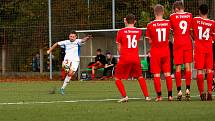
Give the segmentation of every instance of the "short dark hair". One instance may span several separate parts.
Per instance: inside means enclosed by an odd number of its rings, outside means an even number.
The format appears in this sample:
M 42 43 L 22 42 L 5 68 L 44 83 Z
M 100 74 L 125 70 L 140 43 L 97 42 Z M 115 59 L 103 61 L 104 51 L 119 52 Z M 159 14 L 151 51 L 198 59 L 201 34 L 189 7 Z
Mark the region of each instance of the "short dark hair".
M 100 48 L 95 51 L 100 52 L 101 52 L 101 49 Z
M 156 6 L 155 4 L 154 10 L 154 14 L 157 15 L 162 13 L 163 11 L 164 13 L 164 7 L 162 5 L 158 4 Z
M 184 9 L 184 5 L 182 1 L 177 1 L 173 3 L 173 9 L 177 9 L 176 8 L 180 10 L 183 9 Z
M 134 24 L 136 19 L 134 14 L 128 14 L 126 18 L 127 23 L 130 24 Z
M 207 4 L 203 4 L 199 6 L 199 10 L 202 15 L 204 15 L 208 14 L 209 10 L 209 8 Z
M 77 32 L 75 31 L 71 31 L 70 34 L 73 34 L 77 35 Z

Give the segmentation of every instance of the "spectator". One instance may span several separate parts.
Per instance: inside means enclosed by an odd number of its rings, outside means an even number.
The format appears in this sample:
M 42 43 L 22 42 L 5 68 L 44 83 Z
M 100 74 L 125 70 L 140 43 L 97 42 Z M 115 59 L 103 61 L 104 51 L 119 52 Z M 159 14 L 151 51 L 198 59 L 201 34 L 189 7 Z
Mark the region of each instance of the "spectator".
M 33 55 L 32 62 L 32 70 L 35 72 L 39 72 L 40 68 L 40 55 L 37 53 L 34 57 Z
M 107 72 L 110 70 L 112 72 L 116 64 L 116 58 L 114 58 L 112 54 L 109 52 L 107 52 L 106 55 L 106 63 L 104 68 L 103 77 L 100 79 L 102 80 L 107 78 L 108 76 L 107 77 Z M 111 72 L 111 76 L 114 76 L 112 74 Z
M 106 58 L 102 53 L 101 49 L 97 49 L 96 53 L 97 51 L 97 56 L 95 58 L 95 62 L 92 66 L 92 81 L 95 77 L 95 70 L 100 69 L 98 68 L 103 68 L 105 66 L 106 62 Z

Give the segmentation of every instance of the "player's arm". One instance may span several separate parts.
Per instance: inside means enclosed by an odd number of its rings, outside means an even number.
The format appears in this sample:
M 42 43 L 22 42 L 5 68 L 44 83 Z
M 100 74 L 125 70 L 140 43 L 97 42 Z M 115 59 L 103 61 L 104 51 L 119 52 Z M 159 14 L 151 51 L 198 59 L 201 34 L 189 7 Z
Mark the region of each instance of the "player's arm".
M 58 46 L 58 43 L 56 43 L 50 48 L 49 49 L 47 52 L 47 54 L 50 54 L 52 51 L 53 50 Z
M 119 43 L 117 43 L 117 49 L 120 55 L 121 49 L 121 44 Z
M 82 38 L 81 42 L 84 43 L 89 40 L 93 38 L 92 35 L 87 35 L 86 37 Z

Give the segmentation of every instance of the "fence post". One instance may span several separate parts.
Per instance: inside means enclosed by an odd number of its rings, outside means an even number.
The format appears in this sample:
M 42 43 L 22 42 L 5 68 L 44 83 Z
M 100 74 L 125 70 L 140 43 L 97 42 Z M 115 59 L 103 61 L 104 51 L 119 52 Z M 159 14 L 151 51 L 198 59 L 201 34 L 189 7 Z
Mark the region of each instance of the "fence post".
M 43 49 L 41 48 L 39 49 L 40 55 L 40 73 L 43 73 L 43 61 L 44 59 L 43 56 L 44 58 L 43 53 Z
M 50 49 L 52 45 L 52 41 L 51 30 L 51 0 L 48 0 L 48 16 L 49 30 L 49 47 Z M 50 78 L 52 81 L 52 53 L 49 54 L 50 68 L 49 67 L 50 70 Z
M 115 0 L 112 0 L 112 29 L 115 29 Z
M 2 50 L 2 75 L 4 75 L 6 70 L 6 49 L 5 45 L 3 45 Z

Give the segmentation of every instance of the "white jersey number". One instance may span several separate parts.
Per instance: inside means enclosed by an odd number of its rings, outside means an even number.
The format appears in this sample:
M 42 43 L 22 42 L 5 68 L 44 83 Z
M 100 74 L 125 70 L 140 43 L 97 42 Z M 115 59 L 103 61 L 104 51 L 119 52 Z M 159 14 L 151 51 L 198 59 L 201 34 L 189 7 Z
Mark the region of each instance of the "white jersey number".
M 206 41 L 207 40 L 209 39 L 210 28 L 207 28 L 203 33 L 203 28 L 200 26 L 198 26 L 199 34 L 199 38 L 201 41 L 204 37 Z
M 156 31 L 158 34 L 158 40 L 159 42 L 163 41 L 163 43 L 166 39 L 166 28 L 158 28 L 160 29 L 156 29 Z M 162 37 L 163 37 L 163 38 L 162 39 Z
M 187 22 L 183 20 L 183 22 L 182 20 L 179 24 L 179 26 L 182 30 L 182 34 L 185 34 L 187 29 Z
M 136 34 L 135 36 L 134 34 L 132 38 L 131 39 L 131 35 L 128 35 L 126 36 L 128 40 L 128 48 L 136 48 L 137 46 Z

